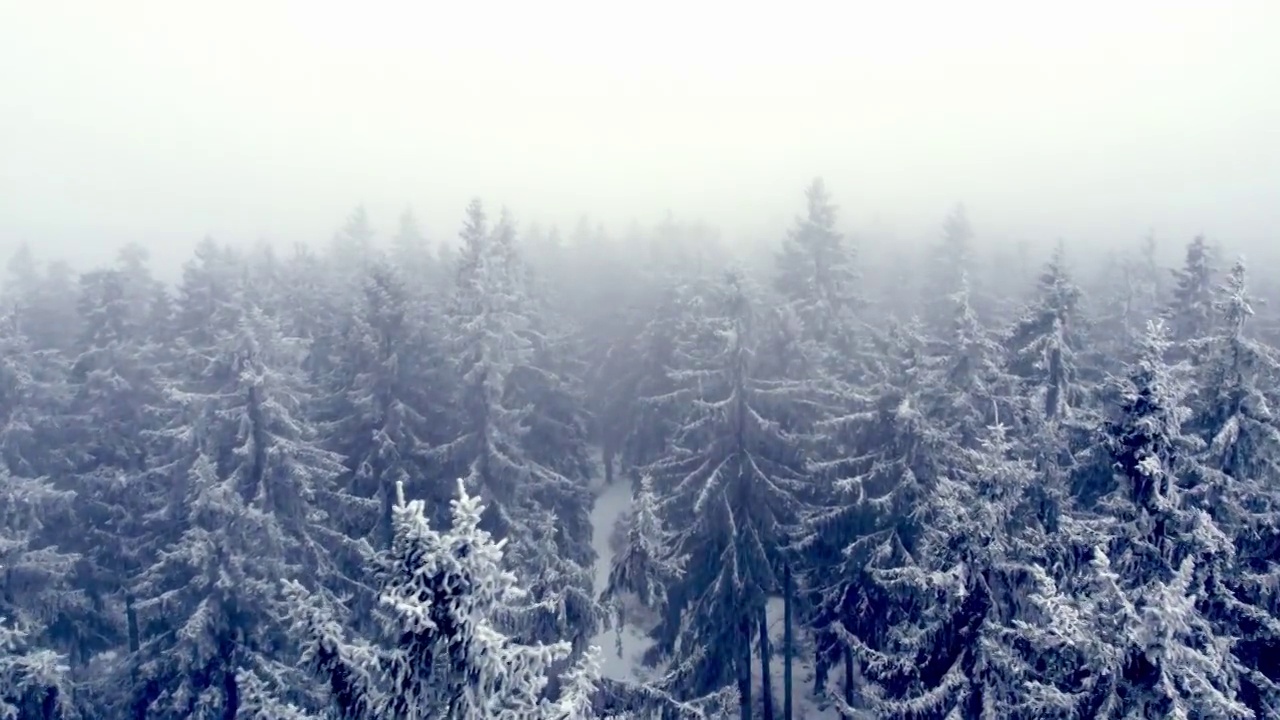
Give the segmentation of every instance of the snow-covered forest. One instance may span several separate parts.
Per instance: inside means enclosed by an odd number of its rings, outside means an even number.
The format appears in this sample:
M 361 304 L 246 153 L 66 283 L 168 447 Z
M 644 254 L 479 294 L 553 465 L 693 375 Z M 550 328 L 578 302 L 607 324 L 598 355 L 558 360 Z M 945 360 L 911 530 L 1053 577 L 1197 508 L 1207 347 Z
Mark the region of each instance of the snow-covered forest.
M 331 241 L 287 251 L 200 241 L 176 283 L 161 282 L 142 246 L 123 247 L 114 263 L 85 272 L 26 247 L 8 263 L 0 321 L 0 719 L 588 719 L 1280 718 L 1280 409 L 1280 287 L 1255 277 L 1225 238 L 1137 238 L 1105 257 L 1061 243 L 1043 253 L 984 245 L 958 205 L 926 248 L 886 247 L 848 231 L 836 201 L 817 179 L 796 200 L 792 230 L 762 250 L 671 219 L 650 228 L 539 230 L 477 200 L 460 210 L 457 237 L 427 237 L 412 214 L 378 221 L 358 208 Z

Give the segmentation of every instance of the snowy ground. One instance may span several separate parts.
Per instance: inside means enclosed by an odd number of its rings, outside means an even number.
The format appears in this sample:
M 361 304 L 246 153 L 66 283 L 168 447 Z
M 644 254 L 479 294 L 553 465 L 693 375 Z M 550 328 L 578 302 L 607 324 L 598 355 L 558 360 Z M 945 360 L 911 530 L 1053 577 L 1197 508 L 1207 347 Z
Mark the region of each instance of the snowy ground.
M 792 669 L 793 683 L 793 720 L 839 720 L 840 716 L 833 708 L 825 707 L 827 703 L 820 703 L 813 696 L 815 671 L 811 663 L 805 661 L 807 653 L 800 651 L 794 660 Z M 770 643 L 775 652 L 771 665 L 772 691 L 778 711 L 777 717 L 782 717 L 784 666 L 781 655 L 784 638 L 784 601 L 780 596 L 769 599 L 766 609 L 769 627 Z M 759 664 L 753 666 L 754 697 L 761 698 Z M 803 647 L 804 640 L 797 631 L 796 643 Z
M 599 558 L 595 571 L 596 593 L 606 586 L 614 552 L 610 540 L 617 522 L 628 511 L 631 501 L 630 482 L 620 481 L 608 486 L 596 482 L 597 499 L 591 515 L 593 526 L 593 544 Z M 621 645 L 619 653 L 619 633 L 610 627 L 591 640 L 602 649 L 602 673 L 609 678 L 634 681 L 644 679 L 644 669 L 639 658 L 651 643 L 641 628 L 626 624 L 621 631 Z M 814 671 L 811 665 L 798 659 L 793 666 L 793 720 L 838 720 L 839 716 L 833 708 L 820 709 L 812 695 Z M 767 610 L 773 647 L 781 649 L 783 641 L 783 605 L 780 597 L 770 600 Z M 783 665 L 779 656 L 771 665 L 772 685 L 775 704 L 780 712 L 783 698 Z M 758 700 L 761 696 L 759 670 L 756 664 L 753 674 L 755 688 L 752 695 Z
M 593 525 L 593 545 L 599 558 L 595 570 L 595 587 L 597 594 L 606 586 L 613 556 L 610 538 L 618 521 L 628 510 L 631 500 L 629 482 L 616 482 L 612 485 L 600 487 L 591 518 Z M 602 649 L 602 672 L 605 677 L 621 680 L 638 680 L 641 676 L 640 655 L 652 644 L 640 628 L 628 625 L 621 629 L 621 654 L 618 647 L 620 635 L 613 629 L 607 629 L 591 640 Z

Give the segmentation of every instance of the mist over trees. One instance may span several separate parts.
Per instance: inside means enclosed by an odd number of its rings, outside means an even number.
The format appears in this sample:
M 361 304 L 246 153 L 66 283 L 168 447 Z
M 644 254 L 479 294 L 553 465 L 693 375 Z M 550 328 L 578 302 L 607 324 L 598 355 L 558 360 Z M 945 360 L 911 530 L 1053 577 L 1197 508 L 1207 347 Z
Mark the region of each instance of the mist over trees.
M 894 253 L 845 232 L 845 214 L 820 179 L 797 196 L 793 227 L 766 248 L 735 243 L 670 217 L 651 228 L 532 228 L 476 199 L 460 212 L 457 238 L 427 237 L 413 214 L 378 219 L 357 208 L 329 241 L 290 250 L 199 241 L 175 284 L 158 281 L 141 246 L 123 247 L 114 263 L 80 273 L 26 246 L 11 259 L 0 292 L 0 718 L 649 719 L 788 718 L 801 695 L 836 718 L 1264 718 L 1280 716 L 1280 416 L 1280 296 L 1226 246 L 1198 238 L 1138 238 L 1106 257 L 1075 252 L 1065 240 L 1046 251 L 978 244 L 983 229 L 961 204 L 939 219 L 935 243 Z M 651 637 L 642 680 L 604 676 L 593 638 L 631 621 Z M 616 554 L 602 555 L 590 514 L 602 485 L 633 494 Z M 605 587 L 594 583 L 598 563 L 610 564 Z M 787 624 L 781 648 L 769 629 Z

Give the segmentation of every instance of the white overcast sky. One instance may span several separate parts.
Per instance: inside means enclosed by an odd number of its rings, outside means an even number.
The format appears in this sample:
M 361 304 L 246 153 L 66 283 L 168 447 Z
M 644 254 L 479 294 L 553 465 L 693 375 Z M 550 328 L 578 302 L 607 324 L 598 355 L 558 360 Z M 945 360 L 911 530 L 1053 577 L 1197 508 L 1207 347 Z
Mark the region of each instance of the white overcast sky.
M 380 230 L 391 232 L 400 209 L 411 203 L 436 237 L 455 232 L 469 196 L 512 207 L 520 219 L 571 225 L 582 212 L 610 224 L 657 220 L 666 210 L 714 222 L 730 236 L 783 222 L 801 207 L 804 183 L 821 173 L 854 223 L 879 222 L 910 238 L 933 233 L 952 202 L 964 200 L 980 235 L 1131 243 L 1149 228 L 1177 240 L 1201 231 L 1232 244 L 1275 242 L 1280 233 L 1280 0 L 889 1 L 493 1 L 166 0 L 0 0 L 0 252 L 25 239 L 46 255 L 106 258 L 125 240 L 142 240 L 167 257 L 183 257 L 203 234 L 234 241 L 326 241 L 355 203 L 366 203 Z

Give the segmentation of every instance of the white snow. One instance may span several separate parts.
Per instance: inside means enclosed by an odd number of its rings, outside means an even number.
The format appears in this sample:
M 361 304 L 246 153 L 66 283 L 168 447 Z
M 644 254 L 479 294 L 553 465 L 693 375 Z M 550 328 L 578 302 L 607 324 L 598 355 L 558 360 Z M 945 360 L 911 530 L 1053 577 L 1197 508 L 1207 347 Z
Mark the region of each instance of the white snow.
M 595 572 L 595 589 L 598 594 L 606 586 L 614 553 L 610 540 L 617 522 L 629 509 L 631 502 L 630 483 L 621 478 L 610 485 L 597 484 L 598 494 L 591 516 L 593 531 L 593 546 L 598 556 Z M 644 675 L 639 656 L 651 645 L 643 630 L 632 625 L 624 625 L 621 634 L 621 653 L 619 653 L 619 633 L 612 628 L 606 629 L 592 639 L 592 643 L 598 645 L 602 649 L 601 672 L 604 677 L 620 680 L 640 680 Z
M 793 687 L 793 720 L 839 720 L 840 716 L 835 708 L 813 696 L 812 691 L 815 673 L 810 657 L 809 643 L 798 628 L 794 628 L 795 656 L 792 667 Z M 781 719 L 784 697 L 784 664 L 783 660 L 784 636 L 784 602 L 782 597 L 770 597 L 766 606 L 771 647 L 774 653 L 770 666 L 774 704 L 778 711 L 774 716 Z M 753 664 L 753 692 L 757 702 L 761 695 L 758 659 Z M 838 687 L 841 682 L 835 676 L 840 673 L 832 673 L 829 683 Z

